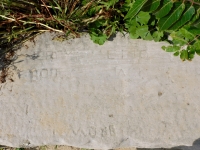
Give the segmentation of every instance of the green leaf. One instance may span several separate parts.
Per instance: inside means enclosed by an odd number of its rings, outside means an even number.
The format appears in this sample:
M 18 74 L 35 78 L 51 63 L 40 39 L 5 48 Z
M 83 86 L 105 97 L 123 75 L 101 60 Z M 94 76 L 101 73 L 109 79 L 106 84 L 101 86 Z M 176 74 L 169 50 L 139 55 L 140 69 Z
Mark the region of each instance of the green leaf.
M 56 5 L 59 11 L 62 12 L 62 8 L 61 7 L 57 2 L 58 1 L 54 0 L 53 1 Z
M 174 35 L 172 42 L 173 40 L 173 44 L 178 44 L 182 46 L 186 45 L 188 42 L 182 38 L 175 36 Z
M 146 24 L 145 26 L 141 26 L 137 28 L 136 33 L 138 35 L 142 38 L 144 39 L 147 35 L 147 34 L 149 31 L 148 32 L 148 27 Z
M 165 17 L 160 19 L 158 23 L 158 25 L 161 31 L 166 30 L 180 18 L 182 13 L 183 12 L 185 8 L 185 4 L 183 3 L 181 4 L 173 11 L 174 12 Z
M 172 39 L 173 44 L 178 44 L 182 46 L 188 43 L 188 41 L 184 39 L 175 32 L 174 32 L 169 35 L 173 38 Z
M 138 39 L 139 35 L 135 34 L 137 33 L 133 34 L 135 33 L 130 33 L 130 38 L 133 39 Z
M 133 20 L 129 20 L 126 24 L 126 26 L 128 29 L 130 36 L 130 38 L 135 39 L 136 39 L 140 36 L 136 34 L 136 31 L 139 26 L 140 26 L 139 23 L 138 24 L 135 17 Z
M 111 6 L 113 6 L 120 0 L 110 0 L 106 2 L 100 2 L 100 4 L 104 4 L 108 10 Z
M 200 20 L 198 20 L 192 25 L 195 27 L 200 29 Z
M 196 55 L 197 53 L 200 57 L 200 50 L 196 50 Z
M 90 16 L 92 16 L 96 14 L 100 9 L 100 7 L 93 7 L 89 9 L 88 8 L 87 14 Z
M 194 50 L 195 50 L 198 55 L 200 55 L 200 40 L 196 42 L 191 46 Z
M 193 27 L 191 28 L 189 28 L 188 31 L 194 35 L 200 35 L 200 29 Z
M 166 47 L 163 47 L 163 49 L 167 52 L 176 52 L 180 50 L 180 47 L 178 46 L 170 46 Z
M 169 0 L 165 0 L 164 4 L 165 2 L 164 6 L 154 15 L 158 18 L 161 18 L 167 15 L 170 11 L 173 6 L 173 1 Z
M 151 34 L 150 33 L 149 31 L 147 34 L 143 39 L 146 40 L 153 40 L 153 38 Z
M 96 21 L 92 23 L 91 22 L 91 26 L 93 26 L 95 28 L 99 28 L 105 24 L 105 20 L 101 19 Z
M 135 39 L 136 39 L 140 36 L 136 34 L 137 27 L 133 25 L 129 27 L 131 28 L 127 29 L 129 30 L 130 38 Z
M 195 24 L 195 21 L 198 21 L 200 16 L 200 8 L 198 9 L 197 9 L 195 14 L 190 22 L 190 23 L 192 26 L 194 22 Z
M 160 47 L 164 50 L 168 47 L 165 46 Z
M 131 0 L 125 0 L 125 2 L 120 9 L 122 12 L 128 12 L 131 7 L 132 7 L 133 3 L 133 1 Z
M 154 41 L 156 42 L 160 41 L 160 40 L 164 35 L 162 31 L 161 32 L 159 31 L 155 31 L 152 36 L 153 36 Z
M 125 19 L 130 19 L 134 18 L 141 9 L 143 6 L 147 1 L 148 0 L 136 0 L 135 2 L 126 15 L 124 19 L 127 20 Z
M 190 61 L 194 58 L 195 52 L 195 50 L 190 46 L 187 47 L 188 53 L 188 60 Z
M 185 28 L 181 28 L 177 33 L 177 35 L 178 35 L 183 38 L 187 41 L 193 40 L 195 37 L 195 35 L 190 32 L 186 29 Z
M 179 51 L 176 52 L 172 55 L 176 56 L 179 56 L 180 52 L 179 54 Z
M 132 26 L 128 29 L 130 34 L 135 35 L 136 33 L 136 26 Z
M 182 61 L 186 61 L 184 60 L 188 59 L 188 51 L 186 50 L 182 50 L 180 55 L 180 59 L 181 57 Z
M 91 38 L 92 41 L 97 44 L 102 45 L 104 44 L 107 39 L 107 35 L 105 34 L 100 34 L 98 35 L 94 34 L 90 34 Z
M 188 53 L 188 60 L 191 61 L 194 57 L 195 54 L 192 54 Z
M 151 1 L 147 1 L 147 3 L 143 6 L 142 10 L 150 12 L 153 12 L 154 11 L 159 7 L 160 3 L 161 0 L 153 0 Z
M 176 30 L 182 26 L 186 23 L 191 19 L 195 12 L 195 10 L 194 6 L 190 6 L 189 9 L 187 9 L 181 17 L 181 19 L 176 22 L 171 28 L 170 26 L 170 30 Z
M 143 11 L 139 12 L 139 13 L 136 18 L 137 22 L 138 22 L 142 25 L 147 24 L 150 18 L 150 16 L 148 12 L 144 12 Z

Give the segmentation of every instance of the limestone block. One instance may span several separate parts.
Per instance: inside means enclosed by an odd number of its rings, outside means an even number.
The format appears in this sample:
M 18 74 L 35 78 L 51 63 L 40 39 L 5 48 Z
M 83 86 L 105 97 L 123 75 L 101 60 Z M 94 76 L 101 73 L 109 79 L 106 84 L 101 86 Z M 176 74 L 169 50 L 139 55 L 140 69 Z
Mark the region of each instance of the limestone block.
M 1 112 L 0 119 L 0 144 L 9 146 L 20 147 L 30 147 L 42 145 L 67 145 L 85 148 L 96 149 L 108 149 L 124 147 L 132 147 L 155 148 L 164 147 L 191 146 L 200 136 L 200 58 L 196 57 L 192 62 L 184 62 L 168 53 L 164 52 L 160 47 L 166 43 L 159 43 L 148 41 L 130 39 L 119 34 L 111 41 L 106 42 L 103 46 L 96 45 L 90 40 L 88 35 L 84 35 L 80 38 L 72 39 L 62 42 L 52 40 L 54 33 L 45 33 L 35 37 L 35 43 L 27 41 L 24 45 L 17 53 L 17 57 L 9 71 L 10 76 L 6 83 L 0 84 L 0 108 Z

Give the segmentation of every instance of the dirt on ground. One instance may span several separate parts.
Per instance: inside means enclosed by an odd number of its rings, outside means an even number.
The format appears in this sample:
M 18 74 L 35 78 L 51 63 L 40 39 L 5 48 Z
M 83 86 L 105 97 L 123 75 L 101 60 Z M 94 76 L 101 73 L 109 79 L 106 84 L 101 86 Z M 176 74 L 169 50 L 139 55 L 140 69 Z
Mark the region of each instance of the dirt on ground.
M 88 149 L 81 148 L 77 148 L 70 146 L 43 146 L 31 148 L 17 148 L 3 147 L 4 146 L 0 147 L 0 150 L 90 150 Z M 173 149 L 157 148 L 152 148 L 154 149 L 150 148 L 152 149 L 148 148 L 122 148 L 118 149 L 112 149 L 115 150 L 180 150 L 178 149 Z

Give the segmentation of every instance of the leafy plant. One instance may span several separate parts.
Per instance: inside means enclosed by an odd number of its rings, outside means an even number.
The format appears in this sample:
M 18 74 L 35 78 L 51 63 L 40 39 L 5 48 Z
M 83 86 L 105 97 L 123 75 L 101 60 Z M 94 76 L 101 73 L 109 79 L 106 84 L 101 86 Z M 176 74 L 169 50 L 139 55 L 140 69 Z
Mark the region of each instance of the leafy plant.
M 195 53 L 200 55 L 200 44 L 199 46 L 200 40 L 200 5 L 199 0 L 196 1 L 192 0 L 156 0 L 152 1 L 142 0 L 137 0 L 130 9 L 124 18 L 127 23 L 127 27 L 130 34 L 130 37 L 135 38 L 141 38 L 147 40 L 152 40 L 156 41 L 165 40 L 173 45 L 167 47 L 163 46 L 162 48 L 167 52 L 174 52 L 174 56 L 179 56 L 183 61 L 188 60 L 193 60 Z M 137 18 L 147 18 L 143 23 Z M 171 37 L 173 40 L 167 40 L 167 36 Z M 150 18 L 146 16 L 150 15 Z
M 101 45 L 105 43 L 111 36 L 117 32 L 128 32 L 131 38 L 135 39 L 140 38 L 145 40 L 166 41 L 172 45 L 165 47 L 161 47 L 167 52 L 173 52 L 175 56 L 179 56 L 183 60 L 192 60 L 196 54 L 200 55 L 200 0 L 95 0 L 28 0 L 30 1 L 22 0 L 1 0 L 0 5 L 0 58 L 5 56 L 9 51 L 17 49 L 20 45 L 22 43 L 40 33 L 47 31 L 55 31 L 63 34 L 62 38 L 66 39 L 70 37 L 79 37 L 81 32 L 88 32 L 93 42 Z

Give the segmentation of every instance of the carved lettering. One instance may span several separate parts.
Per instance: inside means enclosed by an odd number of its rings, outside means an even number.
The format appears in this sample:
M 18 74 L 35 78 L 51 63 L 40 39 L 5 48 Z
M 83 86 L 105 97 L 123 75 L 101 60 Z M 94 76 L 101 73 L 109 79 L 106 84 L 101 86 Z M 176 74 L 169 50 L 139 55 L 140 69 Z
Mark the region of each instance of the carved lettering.
M 96 128 L 94 127 L 90 127 L 89 130 L 89 134 L 93 139 L 96 135 Z
M 107 135 L 107 127 L 105 127 L 101 129 L 101 135 L 102 137 L 106 137 Z
M 111 136 L 115 136 L 115 130 L 113 125 L 110 125 L 109 128 L 110 134 Z
M 29 76 L 31 77 L 31 81 L 36 81 L 40 80 L 44 78 L 53 78 L 57 77 L 57 69 L 42 69 L 40 70 L 31 70 L 29 71 L 30 75 Z
M 84 137 L 88 136 L 92 138 L 94 138 L 98 136 L 102 137 L 103 138 L 114 136 L 116 135 L 116 133 L 114 125 L 110 125 L 106 127 L 105 126 L 101 128 L 97 128 L 93 126 L 88 127 L 87 130 L 85 130 L 80 127 L 81 128 L 76 128 L 72 126 L 70 127 L 71 135 L 78 136 L 84 136 Z
M 54 52 L 49 51 L 45 52 L 40 52 L 39 55 L 38 59 L 43 60 L 47 60 L 56 59 L 57 57 L 57 52 Z
M 31 81 L 32 77 L 33 79 L 33 80 L 37 80 L 38 79 L 34 79 L 32 74 L 32 71 L 18 71 L 17 74 L 18 74 L 18 78 L 21 78 L 27 81 Z M 36 74 L 35 72 L 34 75 Z
M 56 69 L 52 69 L 50 70 L 51 74 L 51 77 L 56 77 L 57 75 L 57 70 Z
M 85 137 L 86 135 L 87 137 L 87 135 L 83 130 L 79 128 L 78 130 L 74 130 L 72 127 L 72 131 L 74 135 L 81 135 Z
M 37 81 L 38 79 L 38 74 L 37 70 L 33 70 L 31 71 L 30 72 L 32 81 Z
M 41 77 L 44 78 L 48 77 L 48 70 L 46 69 L 42 69 L 41 72 Z

